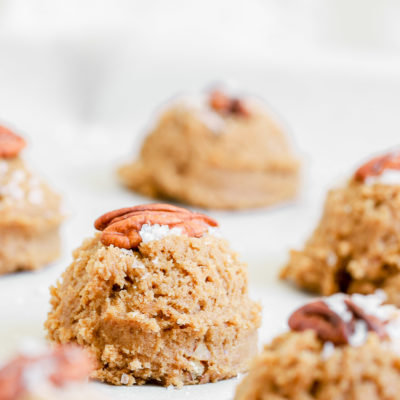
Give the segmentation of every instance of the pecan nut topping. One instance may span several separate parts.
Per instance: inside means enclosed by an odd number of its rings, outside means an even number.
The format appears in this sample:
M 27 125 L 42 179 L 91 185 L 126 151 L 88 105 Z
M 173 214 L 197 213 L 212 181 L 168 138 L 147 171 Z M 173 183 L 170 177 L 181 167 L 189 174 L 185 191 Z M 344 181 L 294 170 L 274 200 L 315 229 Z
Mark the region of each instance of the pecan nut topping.
M 25 147 L 26 143 L 24 139 L 5 127 L 0 124 L 0 158 L 12 158 L 17 156 L 21 150 Z
M 246 106 L 243 101 L 238 98 L 232 98 L 228 96 L 224 93 L 218 90 L 214 90 L 210 95 L 209 103 L 211 107 L 216 111 L 222 114 L 226 115 L 230 114 L 239 116 L 246 117 L 250 115 L 250 111 Z
M 387 339 L 388 335 L 385 329 L 385 323 L 378 318 L 372 315 L 367 314 L 364 310 L 349 299 L 345 299 L 344 301 L 348 308 L 352 313 L 356 319 L 362 320 L 366 323 L 368 331 L 373 331 L 378 335 L 380 339 Z
M 336 345 L 342 345 L 350 343 L 350 336 L 354 333 L 355 321 L 360 320 L 365 322 L 368 331 L 375 332 L 381 340 L 389 338 L 385 329 L 385 323 L 376 317 L 368 314 L 360 307 L 355 304 L 350 298 L 346 298 L 344 303 L 351 315 L 350 321 L 345 321 L 324 302 L 319 300 L 309 303 L 295 311 L 290 317 L 288 323 L 290 328 L 294 331 L 314 330 L 321 341 L 325 342 L 329 341 Z
M 146 224 L 155 225 L 166 225 L 170 228 L 180 228 L 183 233 L 191 237 L 200 237 L 207 232 L 208 228 L 218 226 L 217 222 L 211 218 L 203 214 L 194 212 L 178 207 L 166 204 L 146 204 L 112 211 L 103 215 L 96 220 L 94 225 L 96 229 L 102 231 L 101 241 L 105 246 L 112 245 L 119 248 L 132 249 L 137 248 L 142 241 L 140 234 L 141 227 Z
M 329 341 L 337 345 L 345 344 L 348 343 L 349 331 L 348 325 L 344 322 L 340 316 L 330 309 L 328 305 L 322 301 L 316 301 L 305 305 L 294 312 L 290 317 L 288 323 L 290 328 L 295 331 L 314 330 L 317 334 L 320 340 L 324 342 Z
M 59 346 L 45 354 L 33 357 L 19 356 L 14 359 L 0 369 L 0 400 L 13 400 L 24 396 L 27 389 L 25 376 L 29 373 L 30 368 L 40 369 L 43 373 L 41 377 L 51 385 L 59 387 L 74 382 L 82 381 L 87 378 L 94 368 L 94 362 L 86 352 L 80 348 L 74 345 Z M 47 370 L 50 364 L 52 370 Z M 42 385 L 45 382 L 35 382 Z
M 400 170 L 400 152 L 395 152 L 376 157 L 367 162 L 363 165 L 357 169 L 354 175 L 354 180 L 361 182 L 364 182 L 368 177 L 377 176 L 381 175 L 384 171 L 389 169 L 394 170 Z

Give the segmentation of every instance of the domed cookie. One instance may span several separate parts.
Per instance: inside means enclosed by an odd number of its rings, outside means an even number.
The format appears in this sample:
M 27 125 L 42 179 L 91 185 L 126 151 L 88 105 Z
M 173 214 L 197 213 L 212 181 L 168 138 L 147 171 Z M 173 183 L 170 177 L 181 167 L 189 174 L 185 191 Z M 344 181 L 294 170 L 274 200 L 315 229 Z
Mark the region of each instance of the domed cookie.
M 89 389 L 85 386 L 89 374 L 93 369 L 94 365 L 88 354 L 77 346 L 59 346 L 51 350 L 42 346 L 36 345 L 34 349 L 30 346 L 29 352 L 23 352 L 5 364 L 0 369 L 0 400 L 80 400 L 99 399 L 99 394 Z
M 45 325 L 50 339 L 59 343 L 78 343 L 92 352 L 100 366 L 92 376 L 115 385 L 128 385 L 154 382 L 168 386 L 212 382 L 232 377 L 246 370 L 250 359 L 256 353 L 258 328 L 260 324 L 260 306 L 248 299 L 247 268 L 216 231 L 217 222 L 204 215 L 166 204 L 149 204 L 112 211 L 96 220 L 95 227 L 102 232 L 85 241 L 74 253 L 74 260 L 64 273 L 60 282 L 52 288 L 51 309 Z
M 23 160 L 18 156 L 25 144 L 24 139 L 0 125 L 0 275 L 18 270 L 32 270 L 40 268 L 57 258 L 60 252 L 59 227 L 62 221 L 63 217 L 60 211 L 60 197 L 56 194 L 40 179 L 27 168 Z
M 365 399 L 372 400 L 394 400 L 399 398 L 400 388 L 400 311 L 392 305 L 381 305 L 385 298 L 384 291 L 368 296 L 357 294 L 351 296 L 338 294 L 312 302 L 298 309 L 289 319 L 290 331 L 279 336 L 266 346 L 260 356 L 255 359 L 249 373 L 237 388 L 235 400 L 295 400 L 299 399 L 334 400 L 340 399 L 353 400 Z
M 291 199 L 296 195 L 299 183 L 299 162 L 293 154 L 283 130 L 272 118 L 263 106 L 250 99 L 233 98 L 219 91 L 215 91 L 197 98 L 181 99 L 170 104 L 144 142 L 138 160 L 119 169 L 119 175 L 123 184 L 132 189 L 148 196 L 174 199 L 181 202 L 207 208 L 226 209 L 235 209 L 267 206 Z
M 292 251 L 288 265 L 282 270 L 281 277 L 292 281 L 302 288 L 326 295 L 339 291 L 351 293 L 371 293 L 380 287 L 388 294 L 388 301 L 400 306 L 400 153 L 393 152 L 371 160 L 357 170 L 346 186 L 331 190 L 327 196 L 322 217 L 315 231 L 302 251 Z

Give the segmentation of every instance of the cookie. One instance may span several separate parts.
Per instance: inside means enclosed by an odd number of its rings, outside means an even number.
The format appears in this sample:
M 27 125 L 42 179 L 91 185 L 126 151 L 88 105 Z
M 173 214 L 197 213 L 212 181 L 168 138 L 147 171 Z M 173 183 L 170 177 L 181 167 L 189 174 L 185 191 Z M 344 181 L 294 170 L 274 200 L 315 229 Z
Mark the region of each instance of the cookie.
M 88 354 L 77 346 L 69 345 L 50 349 L 36 343 L 34 348 L 29 344 L 29 351 L 25 351 L 3 365 L 0 369 L 0 400 L 70 400 L 99 399 L 98 394 L 88 389 L 85 384 L 94 365 Z
M 143 143 L 138 160 L 119 168 L 119 176 L 122 183 L 130 189 L 151 197 L 166 198 L 189 204 L 206 208 L 225 209 L 237 209 L 267 206 L 286 201 L 295 197 L 299 184 L 299 162 L 290 148 L 284 131 L 273 119 L 265 108 L 252 99 L 232 98 L 218 90 L 206 95 L 176 101 L 169 105 Z
M 23 160 L 18 156 L 25 144 L 24 139 L 0 125 L 0 275 L 18 270 L 34 270 L 44 266 L 58 257 L 60 252 L 60 245 L 59 228 L 63 218 L 60 209 L 60 197 L 49 188 L 47 184 L 28 169 Z
M 400 388 L 400 312 L 394 305 L 381 305 L 385 298 L 384 291 L 371 295 L 351 295 L 338 294 L 312 302 L 295 311 L 289 319 L 289 326 L 291 330 L 275 338 L 254 361 L 249 373 L 238 386 L 234 400 L 262 400 L 266 399 L 283 400 L 299 399 L 334 400 L 340 399 L 353 400 L 365 399 L 372 400 L 394 400 L 399 398 Z
M 290 280 L 300 287 L 315 292 L 327 295 L 337 292 L 360 293 L 369 294 L 380 288 L 385 290 L 388 296 L 388 301 L 400 306 L 400 154 L 395 152 L 371 160 L 358 169 L 345 186 L 332 190 L 328 193 L 322 217 L 315 231 L 302 250 L 291 252 L 289 262 L 280 274 L 282 278 Z
M 55 287 L 51 289 L 51 310 L 45 325 L 50 339 L 57 343 L 77 343 L 88 349 L 100 364 L 92 377 L 116 385 L 143 384 L 147 382 L 177 386 L 218 381 L 235 376 L 248 368 L 249 361 L 257 350 L 257 329 L 260 325 L 260 306 L 249 299 L 246 267 L 224 239 L 220 238 L 216 230 L 217 222 L 204 215 L 166 204 L 148 204 L 109 212 L 95 222 L 97 233 L 74 252 L 74 260 Z

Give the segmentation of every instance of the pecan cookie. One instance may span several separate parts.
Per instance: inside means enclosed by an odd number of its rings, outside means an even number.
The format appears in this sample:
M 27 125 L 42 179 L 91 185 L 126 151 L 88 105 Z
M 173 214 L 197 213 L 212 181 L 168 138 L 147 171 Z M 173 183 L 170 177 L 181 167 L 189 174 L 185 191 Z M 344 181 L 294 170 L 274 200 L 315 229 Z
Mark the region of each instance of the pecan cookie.
M 24 162 L 19 156 L 20 152 L 25 146 L 25 140 L 5 127 L 0 126 L 0 275 L 18 270 L 33 270 L 42 267 L 55 259 L 59 256 L 60 248 L 59 227 L 63 219 L 60 209 L 60 197 L 49 188 L 46 183 L 32 173 L 26 166 Z
M 266 110 L 254 100 L 227 96 L 225 92 L 217 91 L 195 98 L 177 100 L 162 114 L 155 127 L 149 134 L 142 147 L 138 160 L 119 169 L 119 177 L 125 186 L 148 196 L 174 199 L 178 201 L 207 208 L 236 209 L 266 206 L 291 199 L 296 195 L 299 181 L 299 163 L 290 148 L 284 132 L 273 120 Z
M 291 252 L 290 260 L 281 273 L 281 277 L 290 281 L 305 289 L 326 295 L 338 292 L 369 294 L 380 288 L 388 294 L 388 301 L 400 307 L 400 152 L 392 152 L 371 160 L 360 167 L 345 186 L 332 190 L 328 193 L 322 217 L 311 238 L 307 241 L 303 250 Z
M 217 222 L 208 216 L 165 204 L 148 204 L 109 212 L 94 221 L 99 232 L 74 252 L 74 260 L 64 273 L 61 281 L 52 289 L 51 310 L 45 325 L 50 339 L 58 343 L 75 342 L 87 348 L 100 364 L 92 376 L 115 385 L 128 385 L 154 382 L 168 386 L 212 382 L 232 377 L 246 370 L 250 359 L 256 353 L 258 328 L 260 324 L 260 306 L 248 299 L 247 268 L 217 232 Z
M 90 373 L 94 368 L 94 362 L 86 352 L 77 346 L 73 345 L 58 346 L 53 349 L 49 349 L 40 343 L 29 343 L 29 351 L 24 351 L 0 367 L 0 400 L 81 400 L 100 399 L 99 394 L 87 388 L 86 384 Z
M 254 361 L 249 373 L 237 388 L 235 400 L 295 400 L 299 399 L 334 400 L 340 399 L 353 400 L 365 399 L 372 400 L 399 400 L 400 388 L 400 312 L 394 305 L 382 305 L 387 298 L 382 290 L 372 295 L 350 295 L 338 294 L 309 303 L 294 312 L 289 319 L 289 326 L 291 330 L 275 338 Z

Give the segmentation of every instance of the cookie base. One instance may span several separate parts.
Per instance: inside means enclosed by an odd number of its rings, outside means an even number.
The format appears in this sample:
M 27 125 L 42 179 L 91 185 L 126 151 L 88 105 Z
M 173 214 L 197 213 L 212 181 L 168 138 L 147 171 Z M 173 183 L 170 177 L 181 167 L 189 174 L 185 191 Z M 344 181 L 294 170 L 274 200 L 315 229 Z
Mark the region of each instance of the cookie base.
M 41 232 L 32 232 L 25 228 L 0 227 L 0 274 L 10 273 L 15 271 L 30 270 L 36 270 L 41 268 L 58 258 L 60 254 L 60 249 L 61 245 L 58 227 L 49 229 Z

